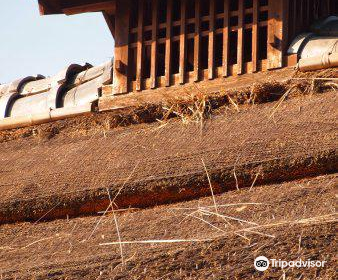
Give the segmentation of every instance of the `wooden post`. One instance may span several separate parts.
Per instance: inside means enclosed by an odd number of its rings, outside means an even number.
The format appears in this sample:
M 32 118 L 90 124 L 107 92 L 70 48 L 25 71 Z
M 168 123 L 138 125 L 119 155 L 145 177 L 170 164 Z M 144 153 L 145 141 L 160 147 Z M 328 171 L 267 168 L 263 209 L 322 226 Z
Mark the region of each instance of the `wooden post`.
M 116 5 L 115 30 L 115 47 L 114 62 L 113 85 L 114 93 L 128 93 L 128 66 L 129 38 L 130 10 L 131 0 L 117 0 Z M 115 68 L 119 64 L 119 69 Z
M 229 1 L 231 0 L 224 0 L 224 18 L 223 37 L 223 60 L 222 64 L 223 72 L 223 77 L 225 77 L 229 75 L 228 71 L 229 69 L 228 65 L 229 63 Z
M 259 5 L 259 1 L 257 0 L 253 0 L 253 16 L 252 35 L 252 72 L 257 72 L 258 68 L 258 43 L 259 39 L 258 26 L 258 21 Z
M 286 53 L 290 43 L 289 41 L 290 37 L 289 22 L 290 17 L 289 12 L 290 0 L 283 0 L 283 15 L 282 20 L 283 18 L 282 27 L 282 67 L 284 66 L 283 63 L 283 57 Z
M 244 25 L 244 0 L 239 0 L 238 7 L 238 36 L 237 55 L 237 74 L 243 74 L 243 45 Z
M 185 29 L 186 21 L 186 0 L 181 0 L 181 7 L 180 34 L 180 47 L 179 66 L 179 83 L 182 84 L 185 82 L 185 73 L 186 53 L 186 27 Z
M 215 28 L 215 0 L 210 0 L 210 7 L 209 12 L 210 10 L 209 21 L 209 32 L 208 51 L 208 79 L 213 79 L 214 77 L 214 73 L 215 69 L 214 64 L 214 55 L 215 49 L 214 51 L 215 42 L 214 44 L 215 30 L 214 32 Z
M 272 1 L 269 1 L 269 5 L 268 34 L 268 44 L 267 48 L 268 54 L 268 62 L 267 69 L 274 69 L 283 67 L 283 53 L 285 44 L 284 40 L 287 41 L 286 32 L 287 23 L 285 21 L 287 11 L 286 10 L 287 5 L 286 4 L 286 0 L 276 0 Z
M 152 3 L 152 34 L 151 53 L 151 72 L 150 70 L 151 76 L 151 87 L 152 89 L 156 88 L 157 64 L 157 30 L 158 20 L 158 0 L 153 0 Z
M 194 45 L 194 80 L 195 82 L 199 81 L 200 63 L 200 0 L 195 0 L 195 26 Z
M 138 13 L 138 18 L 137 37 L 138 37 L 137 42 L 137 58 L 136 79 L 136 90 L 138 91 L 142 90 L 142 82 L 143 62 L 143 25 L 144 19 L 143 21 L 144 13 L 144 0 L 139 0 Z
M 167 9 L 166 28 L 166 36 L 165 55 L 165 84 L 166 86 L 170 86 L 171 72 L 171 43 L 172 15 L 172 1 L 174 0 L 168 0 L 167 3 Z

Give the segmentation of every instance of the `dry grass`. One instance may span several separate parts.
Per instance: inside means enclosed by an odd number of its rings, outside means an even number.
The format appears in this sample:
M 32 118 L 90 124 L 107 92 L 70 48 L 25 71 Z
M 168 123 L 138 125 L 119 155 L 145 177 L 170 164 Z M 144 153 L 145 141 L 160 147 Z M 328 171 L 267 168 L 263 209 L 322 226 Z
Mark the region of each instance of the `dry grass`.
M 272 238 L 276 236 L 264 231 L 269 229 L 300 224 L 309 225 L 329 223 L 337 221 L 337 214 L 335 213 L 294 220 L 288 220 L 271 223 L 260 224 L 224 214 L 217 213 L 208 209 L 213 209 L 216 205 L 209 205 L 207 206 L 192 208 L 172 208 L 176 210 L 182 210 L 185 217 L 196 219 L 216 230 L 219 234 L 211 235 L 206 237 L 181 239 L 151 239 L 137 240 L 108 242 L 98 244 L 101 246 L 105 246 L 116 245 L 120 246 L 126 244 L 132 245 L 133 244 L 152 244 L 175 243 L 211 242 L 231 235 L 236 235 L 250 242 L 250 238 L 247 237 L 246 234 L 251 234 Z M 225 230 L 229 224 L 229 221 L 238 223 L 240 227 L 234 225 L 233 229 Z M 217 227 L 214 223 L 213 217 L 221 218 L 225 224 L 219 224 L 219 219 Z M 190 213 L 186 213 L 187 210 L 193 211 Z M 222 205 L 219 205 L 218 208 Z
M 204 121 L 210 118 L 212 114 L 217 114 L 217 111 L 223 108 L 230 108 L 240 113 L 240 105 L 252 105 L 270 102 L 277 102 L 269 118 L 273 116 L 283 102 L 289 98 L 293 98 L 299 96 L 318 94 L 338 89 L 338 85 L 335 71 L 329 69 L 326 70 L 308 73 L 296 72 L 294 76 L 285 82 L 281 82 L 271 81 L 255 83 L 249 87 L 243 87 L 236 89 L 228 90 L 222 88 L 216 92 L 208 93 L 202 90 L 195 84 L 192 85 L 189 93 L 186 89 L 186 94 L 190 98 L 182 100 L 172 100 L 162 107 L 163 111 L 163 117 L 157 121 L 162 125 L 159 127 L 164 127 L 169 119 L 175 117 L 180 119 L 184 125 L 193 122 L 200 123 L 202 129 Z
M 160 124 L 159 128 L 166 126 L 169 119 L 174 118 L 180 119 L 185 124 L 193 122 L 199 123 L 202 129 L 206 119 L 210 118 L 212 114 L 217 114 L 218 110 L 229 109 L 237 112 L 241 110 L 241 105 L 251 105 L 277 101 L 283 98 L 283 100 L 299 96 L 317 94 L 323 93 L 327 91 L 337 90 L 337 84 L 338 72 L 335 68 L 326 70 L 306 73 L 296 72 L 290 80 L 285 82 L 279 82 L 272 80 L 264 82 L 258 82 L 253 85 L 230 89 L 226 89 L 221 87 L 217 90 L 211 90 L 207 88 L 203 88 L 198 84 L 190 84 L 186 87 L 182 87 L 186 92 L 183 96 L 172 100 L 168 99 L 160 103 L 148 104 L 140 104 L 136 107 L 132 107 L 110 112 L 106 112 L 98 114 L 94 113 L 88 116 L 83 116 L 42 125 L 6 131 L 0 131 L 0 143 L 20 138 L 33 137 L 39 140 L 48 140 L 59 134 L 66 135 L 70 137 L 93 135 L 101 135 L 106 136 L 108 132 L 117 127 L 122 127 L 134 124 L 154 122 L 158 121 Z M 294 88 L 290 93 L 290 87 Z M 284 95 L 288 92 L 287 96 Z
M 246 202 L 230 204 L 217 204 L 217 200 L 212 185 L 212 181 L 207 169 L 207 167 L 203 159 L 201 159 L 205 173 L 207 177 L 210 189 L 210 193 L 212 200 L 212 205 L 200 206 L 199 203 L 196 207 L 182 208 L 171 208 L 171 210 L 181 211 L 184 217 L 181 221 L 180 224 L 184 221 L 189 222 L 189 219 L 194 219 L 211 228 L 216 233 L 211 233 L 184 239 L 180 238 L 164 239 L 148 239 L 121 241 L 120 237 L 118 241 L 108 242 L 98 244 L 101 246 L 111 246 L 116 245 L 121 246 L 125 244 L 131 245 L 136 244 L 145 244 L 182 243 L 211 242 L 232 235 L 234 235 L 244 239 L 250 243 L 251 241 L 250 236 L 254 235 L 258 235 L 270 238 L 275 238 L 275 235 L 271 234 L 271 229 L 286 226 L 301 224 L 309 225 L 333 222 L 337 220 L 337 214 L 335 213 L 307 218 L 293 219 L 289 219 L 285 216 L 285 220 L 280 220 L 266 223 L 258 223 L 257 221 L 253 221 L 227 213 L 227 207 L 245 207 L 239 211 L 246 209 L 246 206 L 255 206 L 259 205 L 265 207 L 272 206 L 264 203 Z M 260 173 L 261 172 L 257 172 L 250 189 L 253 187 Z
M 201 129 L 203 129 L 203 124 L 206 119 L 210 118 L 211 110 L 210 102 L 209 102 L 207 93 L 202 92 L 194 83 L 194 91 L 190 93 L 186 92 L 189 97 L 189 101 L 182 102 L 177 100 L 169 102 L 168 106 L 163 106 L 164 113 L 162 118 L 160 121 L 162 127 L 170 117 L 176 117 L 181 120 L 183 124 L 188 124 L 194 122 L 200 124 Z

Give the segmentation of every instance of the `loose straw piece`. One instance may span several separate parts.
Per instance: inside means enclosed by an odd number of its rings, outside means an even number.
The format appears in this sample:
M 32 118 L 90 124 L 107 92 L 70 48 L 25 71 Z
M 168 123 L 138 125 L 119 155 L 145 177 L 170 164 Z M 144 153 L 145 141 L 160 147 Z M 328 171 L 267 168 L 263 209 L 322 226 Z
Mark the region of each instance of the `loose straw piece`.
M 211 192 L 214 205 L 215 209 L 215 211 L 218 215 L 218 210 L 216 201 L 213 190 L 210 177 L 206 167 L 205 163 L 203 159 L 201 159 L 208 179 L 209 185 Z
M 292 80 L 325 80 L 329 81 L 334 80 L 338 80 L 338 78 L 323 78 L 315 77 L 313 78 L 289 78 Z
M 173 239 L 171 240 L 145 240 L 131 241 L 113 242 L 105 243 L 101 243 L 98 245 L 103 246 L 115 245 L 126 244 L 147 244 L 166 243 L 180 243 L 201 242 L 205 242 L 212 241 L 212 239 Z
M 214 213 L 214 212 L 203 209 L 200 210 L 203 212 L 209 214 L 214 215 L 227 219 L 235 220 L 236 221 L 250 224 L 254 225 L 258 225 L 257 223 L 248 221 L 238 218 L 226 215 L 218 214 L 219 213 Z
M 111 201 L 110 203 L 104 212 L 101 216 L 90 235 L 89 234 L 88 240 L 92 237 L 102 220 L 109 210 L 109 209 L 113 207 L 114 204 L 116 199 L 126 184 L 130 179 L 135 171 L 135 170 L 139 164 L 139 162 L 137 162 L 137 163 L 132 171 L 128 177 L 124 182 L 122 186 L 118 191 L 115 196 Z
M 108 188 L 107 187 L 107 191 L 109 198 L 110 202 L 113 215 L 115 225 L 117 233 L 118 239 L 119 244 L 120 242 L 120 248 L 121 262 L 123 266 L 125 264 L 123 252 L 123 247 L 121 241 L 122 241 L 121 236 L 117 219 L 114 209 L 113 205 L 113 201 L 112 201 L 110 193 Z
M 250 188 L 249 191 L 251 191 L 251 190 L 254 186 L 256 182 L 256 180 L 257 180 L 259 175 L 260 175 L 259 171 L 256 175 Z

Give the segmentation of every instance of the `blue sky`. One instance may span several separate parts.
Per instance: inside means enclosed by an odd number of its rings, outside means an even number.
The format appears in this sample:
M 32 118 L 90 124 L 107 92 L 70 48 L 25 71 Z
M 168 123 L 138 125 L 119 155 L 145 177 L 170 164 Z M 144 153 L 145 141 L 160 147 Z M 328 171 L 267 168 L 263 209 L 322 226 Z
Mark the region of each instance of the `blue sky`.
M 40 74 L 47 76 L 53 75 L 70 64 L 88 62 L 94 65 L 100 64 L 110 59 L 113 55 L 113 39 L 101 13 L 97 13 L 69 16 L 60 15 L 40 16 L 38 9 L 37 0 L 1 0 L 0 23 L 0 84 L 6 83 L 18 78 L 25 76 Z

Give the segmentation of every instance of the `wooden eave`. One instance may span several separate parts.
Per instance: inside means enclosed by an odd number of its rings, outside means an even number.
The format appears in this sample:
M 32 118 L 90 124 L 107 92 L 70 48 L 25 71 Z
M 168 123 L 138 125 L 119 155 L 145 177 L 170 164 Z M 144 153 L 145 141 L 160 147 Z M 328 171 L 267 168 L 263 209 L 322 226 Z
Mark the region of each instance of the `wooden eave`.
M 94 0 L 38 0 L 40 12 L 41 15 L 62 14 L 71 15 L 84 13 L 91 12 L 104 12 L 114 16 L 116 8 L 116 0 L 100 0 L 102 1 Z

